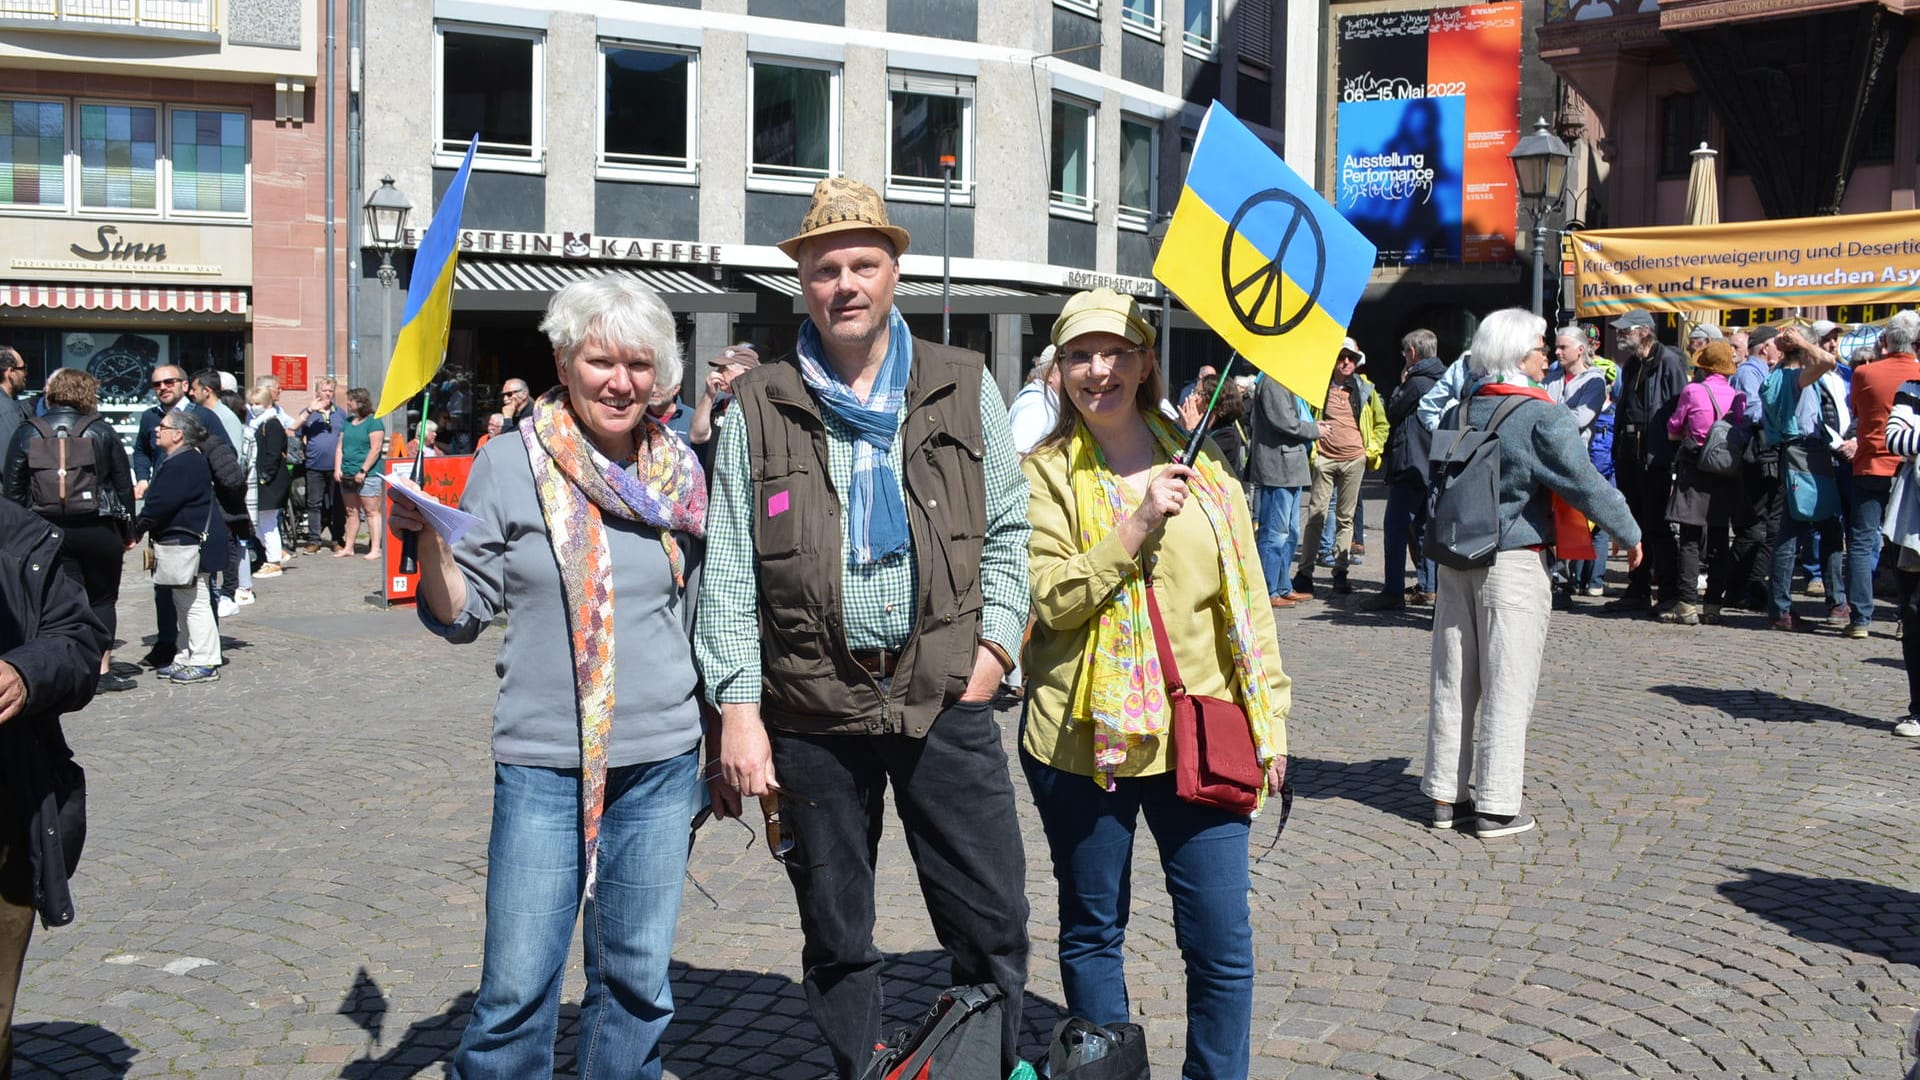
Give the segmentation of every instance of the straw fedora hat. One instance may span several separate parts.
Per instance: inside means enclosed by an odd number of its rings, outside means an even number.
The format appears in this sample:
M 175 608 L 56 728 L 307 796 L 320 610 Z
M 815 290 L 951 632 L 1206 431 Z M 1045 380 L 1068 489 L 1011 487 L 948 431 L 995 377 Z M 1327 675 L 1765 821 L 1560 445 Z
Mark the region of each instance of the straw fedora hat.
M 881 232 L 892 243 L 896 257 L 905 253 L 910 245 L 910 233 L 890 222 L 881 196 L 869 185 L 844 177 L 829 177 L 819 181 L 814 188 L 810 205 L 797 234 L 777 245 L 788 256 L 797 260 L 799 247 L 806 239 L 833 233 L 865 229 Z

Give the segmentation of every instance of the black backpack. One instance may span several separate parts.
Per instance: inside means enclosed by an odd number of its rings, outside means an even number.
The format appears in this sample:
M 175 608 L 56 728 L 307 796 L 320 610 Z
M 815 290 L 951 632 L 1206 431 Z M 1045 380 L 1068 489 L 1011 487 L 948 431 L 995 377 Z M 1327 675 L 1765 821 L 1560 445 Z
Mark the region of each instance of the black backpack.
M 39 416 L 27 420 L 37 434 L 26 445 L 26 464 L 29 476 L 29 506 L 35 513 L 45 516 L 72 516 L 98 513 L 99 504 L 99 474 L 94 443 L 83 431 L 75 432 L 66 423 L 55 427 Z
M 1484 429 L 1474 428 L 1466 416 L 1469 399 L 1463 399 L 1452 413 L 1451 423 L 1433 432 L 1429 461 L 1429 508 L 1425 539 L 1425 556 L 1445 566 L 1463 570 L 1489 566 L 1494 562 L 1504 531 L 1500 523 L 1499 490 L 1501 456 L 1497 428 L 1527 397 L 1513 394 L 1500 403 Z

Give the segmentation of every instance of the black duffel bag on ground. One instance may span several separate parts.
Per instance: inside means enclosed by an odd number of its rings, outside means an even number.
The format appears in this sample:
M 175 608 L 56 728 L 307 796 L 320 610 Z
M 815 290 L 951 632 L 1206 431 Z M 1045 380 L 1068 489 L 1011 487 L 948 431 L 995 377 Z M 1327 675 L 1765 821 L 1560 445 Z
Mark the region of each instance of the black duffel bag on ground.
M 1005 1080 L 1000 1065 L 1003 995 L 995 985 L 953 987 L 942 994 L 916 1029 L 903 1029 L 877 1049 L 860 1080 Z

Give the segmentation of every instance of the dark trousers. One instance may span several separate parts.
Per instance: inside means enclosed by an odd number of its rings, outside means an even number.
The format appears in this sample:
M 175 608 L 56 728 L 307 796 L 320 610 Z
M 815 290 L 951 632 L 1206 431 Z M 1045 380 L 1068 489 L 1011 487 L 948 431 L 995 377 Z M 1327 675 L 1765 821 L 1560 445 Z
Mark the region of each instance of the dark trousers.
M 841 1080 L 854 1080 L 863 1071 L 881 1034 L 881 957 L 873 942 L 875 864 L 889 782 L 936 937 L 950 956 L 952 985 L 992 983 L 1003 991 L 1002 1071 L 1017 1067 L 1028 950 L 1024 857 L 1008 763 L 991 704 L 955 703 L 941 713 L 924 740 L 900 735 L 798 735 L 774 731 L 771 740 L 775 771 L 783 783 L 782 814 L 795 843 L 786 861 L 802 924 L 803 985 Z
M 4 813 L 11 819 L 0 830 L 0 1080 L 11 1080 L 13 1049 L 12 1022 L 18 990 L 36 914 L 32 904 L 31 870 L 25 840 L 25 821 L 13 817 L 16 812 L 9 806 Z
M 1678 597 L 1681 602 L 1695 604 L 1703 601 L 1698 589 L 1698 577 L 1704 560 L 1707 576 L 1707 585 L 1703 603 L 1716 607 L 1723 606 L 1730 592 L 1732 558 L 1727 521 L 1710 521 L 1706 526 L 1676 525 L 1678 532 L 1677 562 L 1678 574 Z
M 307 540 L 309 544 L 320 544 L 323 528 L 333 536 L 333 546 L 339 546 L 343 541 L 345 516 L 338 483 L 330 470 L 309 469 L 304 473 L 307 516 Z
M 90 608 L 104 625 L 111 641 L 116 629 L 116 607 L 122 574 L 124 546 L 120 529 L 110 520 L 94 515 L 85 518 L 55 519 L 51 522 L 63 530 L 57 565 L 85 589 Z
M 1664 516 L 1671 486 L 1671 461 L 1662 459 L 1647 461 L 1637 454 L 1631 460 L 1617 459 L 1616 485 L 1626 499 L 1633 517 L 1641 529 L 1645 558 L 1639 567 L 1628 574 L 1628 592 L 1632 595 L 1651 595 L 1657 587 L 1659 602 L 1665 603 L 1677 600 L 1677 548 L 1673 533 Z
M 1422 590 L 1432 590 L 1432 571 L 1424 556 L 1423 540 L 1427 514 L 1427 487 L 1417 478 L 1390 481 L 1383 527 L 1385 537 L 1384 572 L 1382 594 L 1404 595 L 1407 566 L 1410 557 L 1417 569 L 1416 580 Z
M 1897 593 L 1902 632 L 1901 644 L 1909 692 L 1908 717 L 1920 717 L 1920 572 L 1900 570 L 1896 572 Z
M 1734 533 L 1728 602 L 1753 610 L 1764 610 L 1769 596 L 1773 549 L 1776 542 L 1784 492 L 1776 467 L 1770 462 L 1744 464 L 1742 472 L 1743 499 L 1737 504 L 1731 523 Z

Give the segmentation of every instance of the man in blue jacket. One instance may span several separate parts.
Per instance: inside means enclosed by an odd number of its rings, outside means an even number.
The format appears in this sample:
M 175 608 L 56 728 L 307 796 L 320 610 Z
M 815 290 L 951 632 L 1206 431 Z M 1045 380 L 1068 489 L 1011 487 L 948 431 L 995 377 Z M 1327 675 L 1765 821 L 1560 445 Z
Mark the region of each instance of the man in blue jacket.
M 91 611 L 82 584 L 57 569 L 61 530 L 16 504 L 0 499 L 0 1076 L 10 1072 L 14 1004 L 36 913 L 48 927 L 72 922 L 73 908 L 67 885 L 84 835 L 82 777 L 60 730 L 61 715 L 84 707 L 94 695 L 100 662 L 109 639 L 105 629 Z

